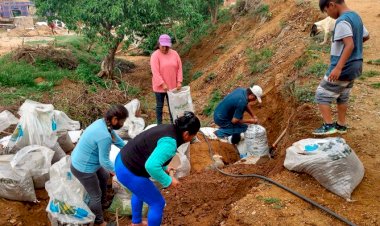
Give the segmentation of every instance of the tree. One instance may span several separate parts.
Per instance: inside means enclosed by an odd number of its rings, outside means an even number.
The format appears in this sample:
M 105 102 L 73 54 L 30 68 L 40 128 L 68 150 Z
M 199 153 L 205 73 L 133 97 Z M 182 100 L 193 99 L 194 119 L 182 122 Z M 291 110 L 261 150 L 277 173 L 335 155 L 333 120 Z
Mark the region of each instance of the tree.
M 106 0 L 35 0 L 38 14 L 52 18 L 58 19 L 64 21 L 69 29 L 80 32 L 88 38 L 96 41 L 104 47 L 107 53 L 101 64 L 101 70 L 98 74 L 99 77 L 104 77 L 113 79 L 114 62 L 116 51 L 120 44 L 124 39 L 124 37 L 133 38 L 133 31 L 144 30 L 144 25 L 152 22 L 156 23 L 163 18 L 159 12 L 160 0 L 116 0 L 112 1 Z
M 209 12 L 211 16 L 211 22 L 212 24 L 216 24 L 217 22 L 219 6 L 225 1 L 223 0 L 207 0 L 207 5 Z

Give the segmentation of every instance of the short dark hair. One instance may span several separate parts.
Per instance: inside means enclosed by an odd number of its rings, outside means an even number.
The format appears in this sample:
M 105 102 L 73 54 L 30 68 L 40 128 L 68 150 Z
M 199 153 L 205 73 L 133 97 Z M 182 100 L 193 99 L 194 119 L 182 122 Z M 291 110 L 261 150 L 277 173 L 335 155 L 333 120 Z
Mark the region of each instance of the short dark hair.
M 319 2 L 319 6 L 321 11 L 324 12 L 325 7 L 327 7 L 330 2 L 334 2 L 338 4 L 340 4 L 344 3 L 344 0 L 320 0 Z
M 251 89 L 252 88 L 247 88 L 246 90 L 248 97 L 250 95 L 254 95 Z
M 108 111 L 105 113 L 104 118 L 107 123 L 111 123 L 112 118 L 115 117 L 119 120 L 122 120 L 127 118 L 128 116 L 128 112 L 126 108 L 122 105 L 118 104 L 110 107 Z
M 175 123 L 174 123 L 178 131 L 181 133 L 188 131 L 190 135 L 194 135 L 197 134 L 201 126 L 200 121 L 196 115 L 192 112 L 188 111 L 185 111 L 183 116 L 180 117 L 175 120 Z

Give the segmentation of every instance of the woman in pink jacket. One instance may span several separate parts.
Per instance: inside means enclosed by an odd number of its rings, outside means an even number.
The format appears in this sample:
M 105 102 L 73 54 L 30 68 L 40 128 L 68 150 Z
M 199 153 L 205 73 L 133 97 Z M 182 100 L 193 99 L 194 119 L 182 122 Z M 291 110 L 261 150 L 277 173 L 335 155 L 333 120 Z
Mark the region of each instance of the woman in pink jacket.
M 157 124 L 162 124 L 162 111 L 164 103 L 164 99 L 166 98 L 169 106 L 167 91 L 175 88 L 180 89 L 182 85 L 183 76 L 182 71 L 182 63 L 180 57 L 176 51 L 170 48 L 172 44 L 170 36 L 166 34 L 164 34 L 159 37 L 158 44 L 158 48 L 152 55 L 150 61 L 151 68 L 153 76 L 152 81 L 153 90 L 155 94 L 156 98 L 156 112 Z M 170 115 L 171 123 L 173 121 L 171 114 Z M 170 113 L 170 107 L 169 110 Z

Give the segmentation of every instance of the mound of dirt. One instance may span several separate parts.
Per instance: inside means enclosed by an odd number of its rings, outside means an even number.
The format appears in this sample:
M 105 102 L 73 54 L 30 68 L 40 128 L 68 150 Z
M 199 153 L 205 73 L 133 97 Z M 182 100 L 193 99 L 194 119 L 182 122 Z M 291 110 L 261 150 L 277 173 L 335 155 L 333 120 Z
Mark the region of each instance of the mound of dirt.
M 58 50 L 48 46 L 49 47 L 23 47 L 16 49 L 13 55 L 13 59 L 17 61 L 25 61 L 31 64 L 36 63 L 36 60 L 50 61 L 55 63 L 58 66 L 62 68 L 71 70 L 76 69 L 78 65 L 78 61 L 70 51 L 62 50 Z

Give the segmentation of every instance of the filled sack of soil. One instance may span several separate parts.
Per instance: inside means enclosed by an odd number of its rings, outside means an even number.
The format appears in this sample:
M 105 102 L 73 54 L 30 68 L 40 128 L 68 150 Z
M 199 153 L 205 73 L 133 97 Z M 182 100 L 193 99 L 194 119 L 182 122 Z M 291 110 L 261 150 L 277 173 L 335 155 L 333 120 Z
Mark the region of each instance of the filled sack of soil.
M 289 170 L 307 173 L 311 175 L 322 185 L 327 189 L 335 194 L 339 195 L 347 200 L 351 200 L 351 193 L 363 179 L 365 170 L 362 163 L 355 153 L 345 141 L 343 138 L 327 138 L 323 139 L 306 139 L 296 142 L 286 150 L 286 157 L 283 165 Z
M 36 145 L 33 145 L 22 148 L 20 151 L 18 151 L 10 163 L 12 167 L 13 167 L 15 171 L 21 170 L 28 171 L 32 177 L 35 188 L 44 188 L 45 184 L 49 179 L 49 170 L 51 166 L 51 161 L 53 157 L 54 153 L 51 149 L 42 146 Z
M 0 197 L 5 198 L 10 200 L 35 202 L 37 201 L 36 197 L 32 178 L 30 174 L 27 170 L 19 169 L 15 169 L 11 166 L 11 162 L 15 155 L 0 155 Z

